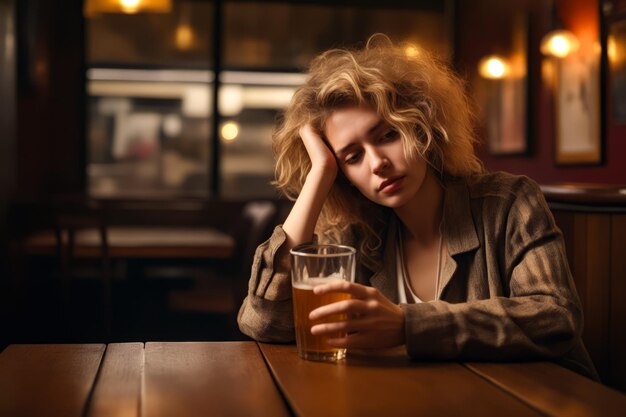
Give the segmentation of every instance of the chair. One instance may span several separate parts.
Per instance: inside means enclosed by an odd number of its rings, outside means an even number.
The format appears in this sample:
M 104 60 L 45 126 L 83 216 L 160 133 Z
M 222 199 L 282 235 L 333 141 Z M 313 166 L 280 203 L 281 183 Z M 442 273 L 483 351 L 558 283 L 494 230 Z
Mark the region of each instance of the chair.
M 178 312 L 215 313 L 230 317 L 235 315 L 247 292 L 247 285 L 250 273 L 254 253 L 258 245 L 268 238 L 275 223 L 275 219 L 278 212 L 275 202 L 264 200 L 255 200 L 247 203 L 242 207 L 239 218 L 230 229 L 230 234 L 234 237 L 236 244 L 233 256 L 228 260 L 217 265 L 213 265 L 197 279 L 195 285 L 192 289 L 179 291 L 170 294 L 169 301 L 170 308 Z
M 70 290 L 71 280 L 86 276 L 86 269 L 81 269 L 78 261 L 87 259 L 92 260 L 99 258 L 100 267 L 95 270 L 102 282 L 102 315 L 105 339 L 109 339 L 112 329 L 112 279 L 113 275 L 109 249 L 108 235 L 106 219 L 103 210 L 94 202 L 89 202 L 85 204 L 65 204 L 57 205 L 54 209 L 54 221 L 57 259 L 59 260 L 59 272 L 62 289 L 63 307 L 68 305 L 70 301 Z
M 235 303 L 236 309 L 240 306 L 247 293 L 248 280 L 250 276 L 253 258 L 257 247 L 270 236 L 271 232 L 275 225 L 276 218 L 278 211 L 276 204 L 271 201 L 251 201 L 244 206 L 242 213 L 241 220 L 236 227 L 234 234 L 237 243 L 236 254 L 230 276 L 232 283 L 233 298 Z

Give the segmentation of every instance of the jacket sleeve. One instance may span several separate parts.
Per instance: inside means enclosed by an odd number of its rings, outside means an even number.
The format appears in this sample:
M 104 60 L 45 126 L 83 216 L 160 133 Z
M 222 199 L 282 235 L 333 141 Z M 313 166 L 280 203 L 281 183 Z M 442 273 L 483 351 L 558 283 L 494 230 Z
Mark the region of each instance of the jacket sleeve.
M 256 340 L 266 342 L 289 342 L 295 339 L 293 320 L 293 315 L 289 258 L 281 259 L 276 255 L 286 240 L 286 236 L 281 226 L 277 226 L 269 240 L 263 243 L 257 248 L 253 261 L 247 296 L 244 300 L 238 314 L 238 326 L 243 333 Z
M 534 182 L 526 180 L 510 205 L 510 209 L 505 216 L 505 227 L 503 243 L 504 248 L 498 256 L 498 265 L 492 265 L 503 282 L 504 295 L 482 300 L 471 301 L 454 304 L 442 301 L 400 306 L 405 310 L 407 350 L 410 356 L 449 359 L 478 360 L 514 360 L 534 358 L 556 358 L 570 351 L 580 339 L 583 320 L 581 307 L 567 261 L 561 232 L 557 227 L 540 190 Z M 479 277 L 478 282 L 469 285 L 488 285 L 488 277 Z M 492 250 L 500 250 L 494 242 Z

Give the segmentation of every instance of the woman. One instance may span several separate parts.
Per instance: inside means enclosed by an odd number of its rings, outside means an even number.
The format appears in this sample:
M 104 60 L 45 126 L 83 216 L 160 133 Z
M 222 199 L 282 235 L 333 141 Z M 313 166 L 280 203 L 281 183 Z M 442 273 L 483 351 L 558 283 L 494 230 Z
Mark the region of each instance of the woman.
M 349 292 L 353 299 L 317 308 L 309 317 L 322 320 L 329 315 L 347 313 L 347 321 L 318 324 L 311 329 L 315 335 L 347 330 L 347 337 L 330 340 L 334 346 L 352 348 L 386 348 L 405 344 L 410 357 L 461 360 L 510 360 L 550 358 L 585 375 L 598 378 L 581 341 L 582 311 L 568 266 L 561 235 L 537 185 L 528 178 L 501 173 L 485 173 L 473 150 L 472 115 L 461 81 L 442 64 L 424 52 L 408 58 L 402 49 L 373 38 L 363 50 L 329 50 L 312 61 L 307 83 L 296 92 L 273 139 L 276 158 L 277 187 L 296 202 L 286 220 L 256 252 L 248 294 L 238 315 L 240 329 L 255 340 L 284 342 L 294 340 L 289 248 L 315 239 L 357 246 L 360 260 L 355 283 L 336 282 L 314 288 L 316 293 Z

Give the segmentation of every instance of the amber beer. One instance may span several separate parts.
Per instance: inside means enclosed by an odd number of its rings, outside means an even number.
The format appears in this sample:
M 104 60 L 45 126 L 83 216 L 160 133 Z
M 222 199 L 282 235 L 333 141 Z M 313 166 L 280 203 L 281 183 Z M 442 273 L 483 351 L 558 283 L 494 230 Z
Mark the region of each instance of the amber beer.
M 312 360 L 335 361 L 345 357 L 346 350 L 332 347 L 328 343 L 328 339 L 344 337 L 346 332 L 320 336 L 311 335 L 311 327 L 317 324 L 342 321 L 346 319 L 345 314 L 339 314 L 314 321 L 308 320 L 309 313 L 316 308 L 339 301 L 350 299 L 350 294 L 340 292 L 321 295 L 315 295 L 312 289 L 316 286 L 335 281 L 347 281 L 354 282 L 356 250 L 350 246 L 330 244 L 302 244 L 291 249 L 292 259 L 291 269 L 293 294 L 294 322 L 298 352 L 300 357 Z
M 314 294 L 313 289 L 315 286 L 337 280 L 337 278 L 308 278 L 305 282 L 294 283 L 293 288 L 294 322 L 296 335 L 296 339 L 299 355 L 306 359 L 330 361 L 345 358 L 346 349 L 337 348 L 328 345 L 327 339 L 338 338 L 347 336 L 345 332 L 339 332 L 322 336 L 311 334 L 311 329 L 315 324 L 341 321 L 345 320 L 346 314 L 338 314 L 317 320 L 310 320 L 308 317 L 311 311 L 321 306 L 351 298 L 350 294 L 338 292 L 319 295 Z

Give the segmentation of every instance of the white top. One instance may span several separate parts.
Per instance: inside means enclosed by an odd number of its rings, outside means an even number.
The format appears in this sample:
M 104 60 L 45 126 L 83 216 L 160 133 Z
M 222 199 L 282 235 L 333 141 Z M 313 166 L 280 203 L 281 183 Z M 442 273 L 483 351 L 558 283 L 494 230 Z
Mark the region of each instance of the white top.
M 421 303 L 423 302 L 413 291 L 410 285 L 403 256 L 403 246 L 401 233 L 397 233 L 398 241 L 396 260 L 397 282 L 399 304 L 405 304 Z M 412 300 L 407 300 L 407 294 L 411 296 Z

